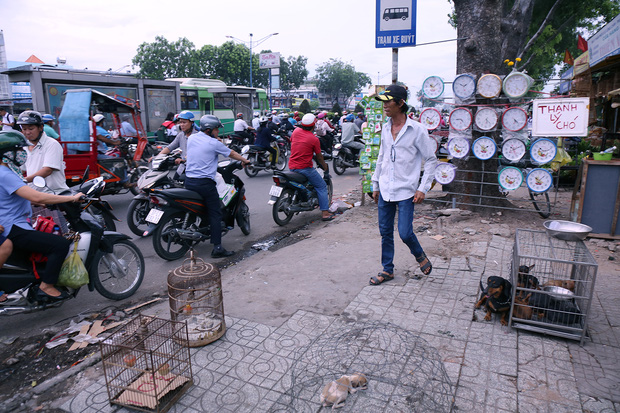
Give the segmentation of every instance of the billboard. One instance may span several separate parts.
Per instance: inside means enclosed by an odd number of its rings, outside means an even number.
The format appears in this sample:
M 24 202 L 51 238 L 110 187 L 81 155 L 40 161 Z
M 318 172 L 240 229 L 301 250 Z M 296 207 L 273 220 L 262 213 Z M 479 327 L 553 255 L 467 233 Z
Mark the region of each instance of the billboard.
M 376 48 L 396 48 L 416 45 L 416 14 L 417 0 L 377 0 L 376 5 L 376 29 L 375 44 Z
M 259 69 L 275 68 L 280 66 L 280 53 L 264 53 L 259 55 Z

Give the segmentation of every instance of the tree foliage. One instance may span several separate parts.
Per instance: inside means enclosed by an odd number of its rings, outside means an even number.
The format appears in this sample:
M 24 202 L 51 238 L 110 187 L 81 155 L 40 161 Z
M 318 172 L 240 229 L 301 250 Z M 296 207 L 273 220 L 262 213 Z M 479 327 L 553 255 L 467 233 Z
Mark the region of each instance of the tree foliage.
M 180 38 L 175 42 L 170 42 L 162 36 L 157 36 L 154 42 L 150 43 L 143 43 L 139 46 L 136 54 L 132 60 L 132 64 L 139 67 L 138 76 L 157 79 L 163 80 L 168 77 L 202 77 L 196 54 L 194 44 L 185 38 Z
M 299 112 L 307 113 L 311 111 L 310 103 L 309 103 L 307 99 L 304 99 L 301 103 L 299 107 Z
M 341 60 L 332 58 L 317 68 L 317 89 L 333 96 L 337 103 L 341 95 L 346 99 L 352 95 L 360 92 L 363 87 L 371 83 L 370 77 L 366 74 L 361 72 L 357 72 L 351 64 L 342 62 Z

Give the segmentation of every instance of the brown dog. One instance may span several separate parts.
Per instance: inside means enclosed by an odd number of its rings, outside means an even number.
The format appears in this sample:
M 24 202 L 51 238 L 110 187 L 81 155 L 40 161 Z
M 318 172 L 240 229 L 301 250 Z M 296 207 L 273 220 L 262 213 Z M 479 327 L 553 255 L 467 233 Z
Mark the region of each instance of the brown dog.
M 575 292 L 575 281 L 571 280 L 549 280 L 543 285 L 544 287 L 549 286 L 555 286 L 565 288 L 571 291 L 571 292 Z
M 480 285 L 482 292 L 480 299 L 475 305 L 475 309 L 479 309 L 483 304 L 487 313 L 483 319 L 490 322 L 492 313 L 501 313 L 501 318 L 500 322 L 503 326 L 508 324 L 507 319 L 511 304 L 512 284 L 507 280 L 501 277 L 494 276 L 490 276 L 487 281 L 487 289 L 483 288 L 482 281 Z
M 513 311 L 512 317 L 520 319 L 530 320 L 532 317 L 533 310 L 531 306 L 529 306 L 529 300 L 532 294 L 532 292 L 523 298 L 515 295 Z

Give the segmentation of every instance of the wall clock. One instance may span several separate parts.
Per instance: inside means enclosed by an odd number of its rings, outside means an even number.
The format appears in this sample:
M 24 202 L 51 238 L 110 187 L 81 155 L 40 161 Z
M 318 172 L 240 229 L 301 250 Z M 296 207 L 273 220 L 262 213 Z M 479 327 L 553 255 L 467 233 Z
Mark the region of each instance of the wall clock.
M 459 158 L 460 159 L 465 157 L 469 153 L 470 145 L 468 140 L 462 137 L 456 137 L 449 140 L 447 146 L 448 151 L 451 156 L 455 158 Z
M 538 139 L 534 142 L 532 144 L 530 148 L 530 156 L 533 162 L 540 164 L 544 164 L 552 161 L 555 157 L 557 152 L 557 148 L 554 142 L 545 138 L 541 138 L 543 139 Z
M 483 160 L 487 160 L 491 158 L 495 155 L 497 148 L 495 141 L 491 137 L 482 136 L 474 141 L 472 147 L 472 151 L 475 156 L 479 159 Z
M 515 190 L 520 187 L 523 181 L 523 175 L 520 169 L 512 166 L 508 166 L 501 170 L 498 176 L 498 180 L 501 187 L 507 190 Z
M 453 82 L 452 85 L 453 92 L 455 96 L 461 99 L 466 99 L 474 96 L 476 89 L 476 85 L 474 77 L 468 74 L 461 74 L 456 77 Z
M 420 117 L 419 119 L 420 123 L 424 126 L 429 130 L 433 130 L 440 126 L 441 119 L 441 113 L 437 109 L 433 108 L 426 108 L 420 113 Z
M 511 162 L 517 162 L 525 155 L 526 151 L 526 147 L 524 142 L 516 138 L 512 138 L 505 141 L 502 145 L 502 154 L 504 158 Z
M 503 128 L 512 131 L 519 131 L 523 129 L 527 124 L 528 118 L 527 114 L 523 108 L 517 107 L 510 107 L 503 112 L 502 117 L 502 124 Z
M 482 97 L 487 98 L 493 98 L 498 97 L 502 89 L 502 81 L 498 75 L 492 74 L 484 74 L 478 81 L 477 88 L 478 92 Z
M 550 189 L 553 183 L 553 178 L 551 174 L 548 170 L 541 168 L 535 168 L 530 171 L 527 175 L 526 179 L 526 183 L 529 189 L 533 192 L 545 192 Z
M 435 99 L 439 97 L 443 94 L 444 88 L 444 83 L 442 79 L 438 76 L 430 76 L 423 81 L 422 90 L 425 96 L 431 99 Z
M 439 162 L 435 170 L 435 180 L 442 185 L 445 185 L 450 183 L 454 180 L 457 167 L 452 164 L 444 162 Z
M 506 76 L 503 82 L 503 90 L 504 94 L 511 98 L 519 98 L 523 96 L 528 93 L 531 83 L 530 77 L 525 74 L 520 72 L 515 71 Z
M 453 110 L 452 111 L 449 116 L 449 123 L 452 128 L 460 131 L 468 129 L 472 123 L 472 114 L 470 110 L 464 107 L 460 107 Z
M 480 107 L 476 112 L 474 120 L 475 125 L 479 130 L 484 131 L 488 131 L 494 129 L 499 119 L 498 115 L 496 110 L 490 107 Z

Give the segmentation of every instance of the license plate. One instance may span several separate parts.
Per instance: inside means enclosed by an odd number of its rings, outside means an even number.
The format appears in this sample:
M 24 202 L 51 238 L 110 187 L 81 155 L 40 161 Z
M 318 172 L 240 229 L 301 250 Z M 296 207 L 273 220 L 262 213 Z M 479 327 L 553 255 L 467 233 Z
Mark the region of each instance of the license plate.
M 332 153 L 332 156 L 336 157 L 337 155 L 338 157 L 338 150 L 334 150 Z
M 162 210 L 154 209 L 154 208 L 149 211 L 149 213 L 145 219 L 148 222 L 155 224 L 157 224 L 160 220 L 164 213 L 164 211 Z
M 271 196 L 269 201 L 268 202 L 269 205 L 274 205 L 276 202 L 278 198 L 279 197 L 273 196 Z
M 278 197 L 281 195 L 283 188 L 279 186 L 273 185 L 272 184 L 270 191 L 269 190 L 269 195 L 273 196 Z

